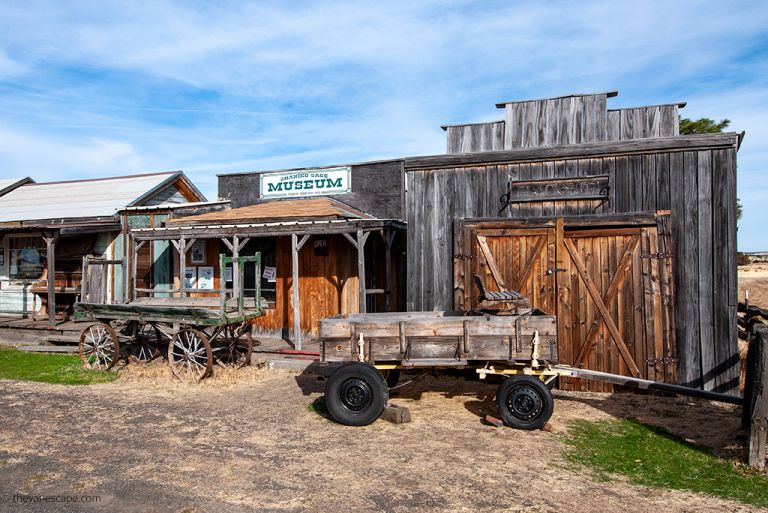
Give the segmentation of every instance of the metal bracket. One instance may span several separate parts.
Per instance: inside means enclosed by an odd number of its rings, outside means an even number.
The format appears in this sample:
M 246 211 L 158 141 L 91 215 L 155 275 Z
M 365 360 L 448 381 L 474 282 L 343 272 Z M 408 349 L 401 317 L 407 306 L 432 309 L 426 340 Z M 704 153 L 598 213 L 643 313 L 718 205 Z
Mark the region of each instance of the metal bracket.
M 453 259 L 462 260 L 470 260 L 474 259 L 474 256 L 470 254 L 458 254 L 453 256 Z
M 659 253 L 645 254 L 640 256 L 641 258 L 645 258 L 662 259 L 670 258 L 672 255 L 669 253 L 657 252 Z

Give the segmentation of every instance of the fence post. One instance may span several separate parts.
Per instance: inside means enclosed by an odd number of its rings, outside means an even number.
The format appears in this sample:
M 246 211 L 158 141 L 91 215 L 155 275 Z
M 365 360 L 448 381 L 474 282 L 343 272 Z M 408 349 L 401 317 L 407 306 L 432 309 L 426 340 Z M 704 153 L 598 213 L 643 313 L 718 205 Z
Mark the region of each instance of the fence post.
M 746 458 L 748 465 L 761 470 L 765 468 L 766 460 L 766 432 L 768 428 L 768 326 L 761 323 L 754 323 L 750 328 L 744 403 L 744 415 L 743 420 L 747 421 L 748 439 L 746 449 Z

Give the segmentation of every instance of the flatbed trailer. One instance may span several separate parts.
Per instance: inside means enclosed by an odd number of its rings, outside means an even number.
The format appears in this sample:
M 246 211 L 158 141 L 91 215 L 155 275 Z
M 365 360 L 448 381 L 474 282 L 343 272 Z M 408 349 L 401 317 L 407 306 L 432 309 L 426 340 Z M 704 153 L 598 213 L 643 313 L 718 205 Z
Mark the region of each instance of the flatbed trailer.
M 211 375 L 214 363 L 225 365 L 246 365 L 250 363 L 254 342 L 251 332 L 251 320 L 263 315 L 260 298 L 259 280 L 256 279 L 254 298 L 244 297 L 244 287 L 226 289 L 225 269 L 229 264 L 240 277 L 239 284 L 243 283 L 243 267 L 248 263 L 256 265 L 255 277 L 260 277 L 261 259 L 259 253 L 253 256 L 231 257 L 220 255 L 220 290 L 205 290 L 219 296 L 197 297 L 174 297 L 172 291 L 157 290 L 163 297 L 140 297 L 122 304 L 108 304 L 80 302 L 75 305 L 75 320 L 89 323 L 81 332 L 79 343 L 79 353 L 85 368 L 108 370 L 122 357 L 138 362 L 146 362 L 165 352 L 173 375 L 181 380 L 197 382 Z
M 322 320 L 319 327 L 321 363 L 343 363 L 333 373 L 326 384 L 325 401 L 330 415 L 340 423 L 353 426 L 368 425 L 380 416 L 388 400 L 390 387 L 395 387 L 402 369 L 473 369 L 482 379 L 492 374 L 504 377 L 496 395 L 496 405 L 506 425 L 521 429 L 537 429 L 543 427 L 552 415 L 555 403 L 551 391 L 559 377 L 583 378 L 654 391 L 692 396 L 741 405 L 739 397 L 676 385 L 561 365 L 557 359 L 556 318 L 538 310 L 527 308 L 518 313 L 446 312 L 375 313 L 336 316 Z

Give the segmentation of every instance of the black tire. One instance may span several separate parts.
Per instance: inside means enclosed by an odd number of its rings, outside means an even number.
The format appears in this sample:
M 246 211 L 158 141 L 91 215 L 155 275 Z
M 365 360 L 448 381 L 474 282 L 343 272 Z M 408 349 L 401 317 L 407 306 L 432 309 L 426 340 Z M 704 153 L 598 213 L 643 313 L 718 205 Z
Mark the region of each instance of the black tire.
M 401 370 L 397 369 L 391 369 L 383 371 L 383 376 L 389 389 L 396 387 L 400 379 Z
M 325 403 L 329 413 L 333 419 L 341 424 L 351 426 L 363 426 L 371 424 L 381 415 L 388 401 L 388 389 L 386 381 L 377 369 L 369 364 L 356 362 L 343 365 L 336 370 L 330 377 L 325 387 Z
M 505 379 L 499 388 L 496 397 L 496 403 L 500 414 L 506 425 L 518 429 L 533 430 L 542 428 L 551 417 L 554 407 L 554 401 L 550 389 L 539 379 L 533 376 L 525 375 L 519 375 Z

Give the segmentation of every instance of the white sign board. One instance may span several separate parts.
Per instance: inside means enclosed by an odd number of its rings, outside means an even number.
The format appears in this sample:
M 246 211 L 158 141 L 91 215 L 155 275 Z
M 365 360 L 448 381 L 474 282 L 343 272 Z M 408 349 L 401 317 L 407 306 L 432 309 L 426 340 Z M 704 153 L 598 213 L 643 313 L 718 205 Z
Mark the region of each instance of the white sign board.
M 260 194 L 261 198 L 318 196 L 349 193 L 351 189 L 351 168 L 346 166 L 333 168 L 270 173 L 260 174 Z

